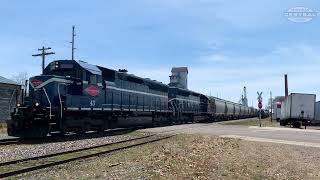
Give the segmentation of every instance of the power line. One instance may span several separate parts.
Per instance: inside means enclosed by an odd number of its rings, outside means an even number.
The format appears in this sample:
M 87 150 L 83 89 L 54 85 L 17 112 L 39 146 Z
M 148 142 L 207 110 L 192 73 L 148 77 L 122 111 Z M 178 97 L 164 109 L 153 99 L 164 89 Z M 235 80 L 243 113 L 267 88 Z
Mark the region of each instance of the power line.
M 32 55 L 32 56 L 36 57 L 37 56 L 41 56 L 42 58 L 42 74 L 44 73 L 45 65 L 45 56 L 55 54 L 54 52 L 46 52 L 46 50 L 50 50 L 51 48 L 49 47 L 45 48 L 44 46 L 40 49 L 37 50 L 42 52 L 41 53 Z

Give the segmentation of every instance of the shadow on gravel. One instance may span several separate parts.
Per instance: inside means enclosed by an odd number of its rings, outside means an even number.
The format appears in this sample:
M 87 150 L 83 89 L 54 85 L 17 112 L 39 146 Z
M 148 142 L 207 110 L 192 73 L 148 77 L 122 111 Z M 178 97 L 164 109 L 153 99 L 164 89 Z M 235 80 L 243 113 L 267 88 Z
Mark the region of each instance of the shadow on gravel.
M 154 127 L 148 126 L 141 126 L 129 128 L 123 128 L 111 129 L 106 131 L 100 132 L 90 132 L 81 134 L 77 134 L 75 133 L 62 135 L 60 134 L 52 134 L 52 135 L 45 138 L 19 139 L 18 143 L 15 144 L 41 144 L 46 143 L 65 142 L 72 141 L 89 139 L 105 137 L 111 136 L 122 135 L 128 134 L 137 130 L 145 129 L 150 128 L 164 127 L 180 125 L 195 124 L 191 122 L 186 122 L 184 123 L 176 123 L 168 125 L 169 124 L 158 124 L 158 125 Z M 197 122 L 197 124 L 210 124 L 214 122 L 212 122 Z
M 140 128 L 131 128 L 129 129 L 113 129 L 102 132 L 90 132 L 82 134 L 68 134 L 62 135 L 58 134 L 54 134 L 45 138 L 40 138 L 24 139 L 20 139 L 18 143 L 19 144 L 41 144 L 46 143 L 65 142 L 79 140 L 91 139 L 105 137 L 111 136 L 122 135 L 130 133 L 135 131 L 139 129 Z

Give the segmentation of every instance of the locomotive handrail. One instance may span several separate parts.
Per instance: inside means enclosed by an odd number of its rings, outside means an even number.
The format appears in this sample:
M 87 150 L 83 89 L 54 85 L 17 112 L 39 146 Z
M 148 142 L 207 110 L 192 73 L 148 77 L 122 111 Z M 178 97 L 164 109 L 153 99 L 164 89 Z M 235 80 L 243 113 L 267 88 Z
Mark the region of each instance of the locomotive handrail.
M 67 85 L 65 83 L 59 83 L 58 86 L 58 93 L 60 105 L 60 118 L 61 120 L 63 116 L 63 112 L 62 109 L 63 111 L 61 96 L 60 89 L 60 85 L 62 84 L 63 85 Z
M 45 88 L 43 87 L 44 92 L 46 96 L 50 106 L 49 107 L 49 111 L 50 109 L 49 114 L 49 119 L 51 119 L 52 115 L 52 109 L 51 102 L 49 98 Z

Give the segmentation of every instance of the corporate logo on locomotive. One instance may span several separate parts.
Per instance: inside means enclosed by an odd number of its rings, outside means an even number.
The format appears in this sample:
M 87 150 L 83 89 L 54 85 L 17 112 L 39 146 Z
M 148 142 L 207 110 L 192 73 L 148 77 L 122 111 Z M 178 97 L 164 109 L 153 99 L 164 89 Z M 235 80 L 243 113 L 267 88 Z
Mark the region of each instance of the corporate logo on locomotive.
M 42 81 L 38 80 L 39 79 L 35 79 L 31 81 L 31 82 L 34 87 L 36 87 L 42 84 Z
M 89 86 L 89 87 L 85 89 L 85 93 L 86 92 L 91 96 L 96 96 L 100 94 L 100 91 L 97 87 L 93 86 Z

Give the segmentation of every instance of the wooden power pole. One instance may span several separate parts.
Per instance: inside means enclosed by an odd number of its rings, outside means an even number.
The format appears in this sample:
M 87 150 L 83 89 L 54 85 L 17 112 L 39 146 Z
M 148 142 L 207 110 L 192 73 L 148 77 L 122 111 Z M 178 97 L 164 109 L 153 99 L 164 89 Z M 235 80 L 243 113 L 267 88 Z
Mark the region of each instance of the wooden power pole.
M 42 52 L 41 53 L 32 55 L 32 56 L 36 57 L 37 56 L 41 56 L 42 58 L 42 74 L 44 73 L 45 65 L 45 56 L 47 55 L 56 54 L 53 52 L 46 52 L 46 50 L 50 50 L 51 49 L 50 47 L 46 48 L 44 46 L 40 49 L 37 50 Z
M 70 42 L 72 45 L 72 56 L 71 60 L 74 60 L 74 51 L 76 48 L 74 46 L 74 37 L 76 36 L 75 31 L 75 26 L 73 26 L 72 29 L 72 41 Z

